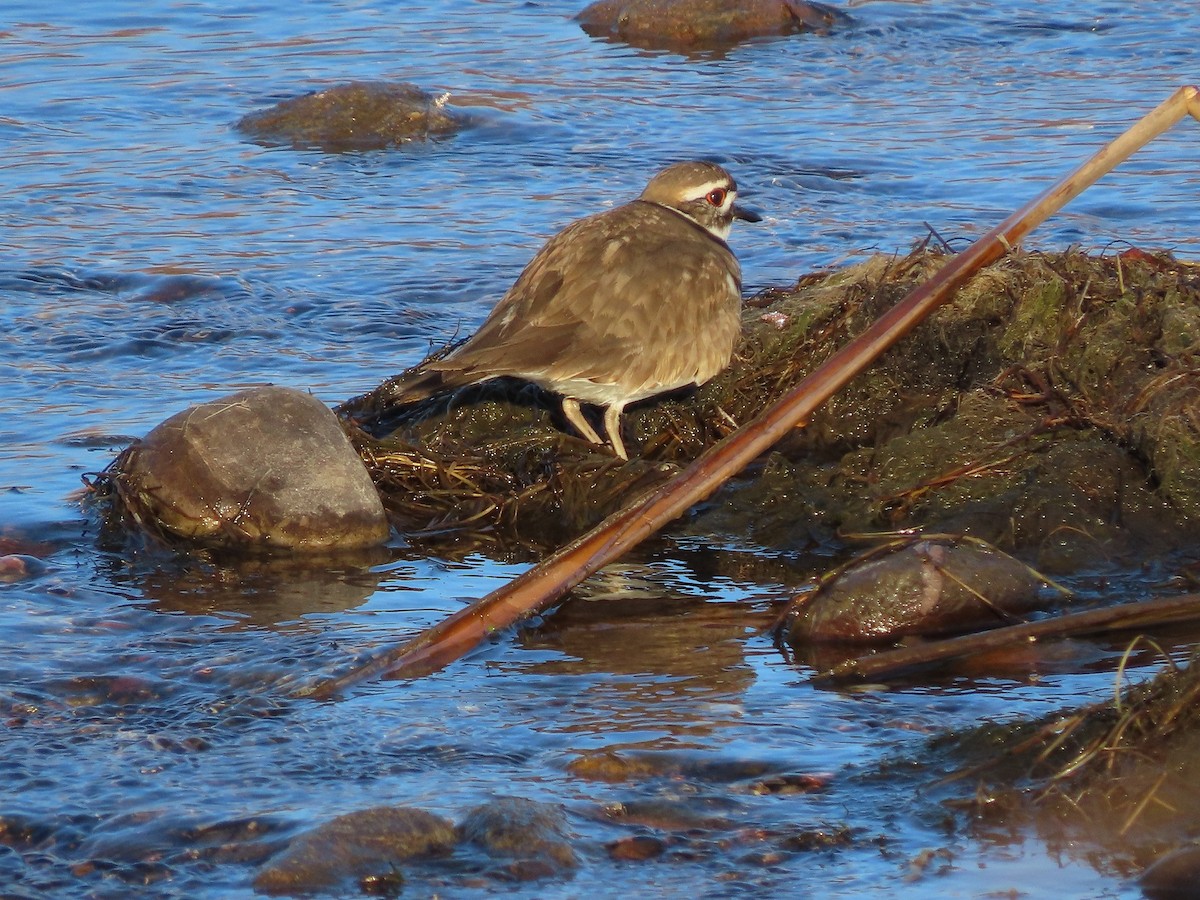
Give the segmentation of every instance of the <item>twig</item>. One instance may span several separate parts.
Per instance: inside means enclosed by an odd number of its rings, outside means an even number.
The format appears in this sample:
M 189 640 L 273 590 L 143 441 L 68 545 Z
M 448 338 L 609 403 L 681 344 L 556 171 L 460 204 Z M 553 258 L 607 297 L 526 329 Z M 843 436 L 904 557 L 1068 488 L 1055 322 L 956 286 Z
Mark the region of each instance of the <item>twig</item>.
M 1176 597 L 1160 598 L 1064 615 L 1041 621 L 1002 627 L 981 633 L 965 635 L 912 647 L 886 651 L 848 661 L 813 677 L 817 682 L 838 682 L 856 680 L 883 680 L 948 661 L 1026 642 L 1076 635 L 1143 628 L 1200 619 L 1200 594 L 1188 594 Z

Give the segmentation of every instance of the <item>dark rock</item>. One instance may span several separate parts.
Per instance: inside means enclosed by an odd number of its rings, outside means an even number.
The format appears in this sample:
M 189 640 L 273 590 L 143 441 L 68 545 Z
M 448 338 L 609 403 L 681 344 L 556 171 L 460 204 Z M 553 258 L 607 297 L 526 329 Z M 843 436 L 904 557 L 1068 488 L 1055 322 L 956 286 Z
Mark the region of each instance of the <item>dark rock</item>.
M 562 811 L 556 806 L 520 798 L 498 798 L 472 810 L 458 827 L 460 838 L 481 848 L 491 857 L 510 860 L 510 874 L 522 879 L 550 876 L 577 867 L 577 859 L 566 838 L 566 825 Z
M 750 38 L 806 32 L 828 33 L 831 28 L 849 23 L 849 17 L 829 6 L 797 0 L 598 0 L 584 9 L 576 18 L 590 36 L 620 41 L 646 49 L 665 49 L 683 52 L 727 49 Z
M 399 807 L 377 807 L 346 814 L 300 836 L 259 871 L 252 884 L 256 890 L 267 894 L 302 894 L 328 890 L 344 883 L 395 877 L 397 863 L 416 857 L 448 852 L 455 844 L 455 830 L 450 822 L 423 810 Z
M 244 391 L 186 409 L 162 423 L 120 455 L 107 474 L 127 517 L 153 533 L 206 546 L 306 550 L 355 549 L 382 544 L 390 529 L 379 496 L 362 462 L 331 410 L 311 395 L 290 388 L 264 387 Z
M 1146 896 L 1152 900 L 1185 900 L 1185 898 L 1195 898 L 1200 890 L 1200 846 L 1193 844 L 1175 850 L 1160 858 L 1143 872 L 1139 880 L 1139 885 Z
M 667 850 L 667 843 L 660 838 L 649 836 L 632 836 L 623 838 L 611 843 L 607 847 L 610 858 L 619 861 L 643 861 L 659 857 Z
M 887 545 L 856 558 L 816 591 L 795 600 L 785 623 L 787 639 L 795 644 L 816 641 L 868 642 L 892 640 L 903 636 L 957 633 L 1009 624 L 1021 614 L 1047 606 L 1046 581 L 1024 564 L 981 542 L 926 539 Z
M 444 97 L 437 97 L 411 84 L 382 82 L 352 82 L 282 101 L 271 108 L 246 115 L 237 124 L 237 129 L 256 142 L 269 146 L 281 146 L 339 152 L 381 149 L 453 134 L 465 126 L 465 118 L 444 108 Z
M 582 754 L 567 764 L 567 771 L 573 776 L 587 780 L 613 783 L 664 779 L 724 784 L 760 779 L 764 776 L 778 774 L 782 771 L 775 763 L 765 760 L 715 756 L 707 753 L 695 753 L 684 751 L 646 751 L 624 750 L 619 753 L 611 750 L 599 750 Z
M 627 826 L 637 826 L 672 832 L 731 830 L 735 823 L 726 814 L 733 809 L 732 801 L 715 808 L 712 798 L 691 796 L 684 799 L 651 798 L 647 799 L 632 798 L 627 801 L 610 803 L 598 811 L 597 817 L 604 821 Z

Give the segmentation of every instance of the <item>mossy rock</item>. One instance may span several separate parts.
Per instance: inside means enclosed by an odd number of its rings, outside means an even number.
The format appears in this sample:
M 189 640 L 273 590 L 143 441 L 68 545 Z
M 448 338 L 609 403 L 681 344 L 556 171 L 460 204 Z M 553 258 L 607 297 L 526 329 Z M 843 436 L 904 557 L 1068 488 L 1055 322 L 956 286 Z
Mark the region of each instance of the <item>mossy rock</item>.
M 360 81 L 335 86 L 284 100 L 267 109 L 248 114 L 237 123 L 237 129 L 255 142 L 266 145 L 339 152 L 381 149 L 453 135 L 465 126 L 466 118 L 444 106 L 446 97 L 433 95 L 412 84 Z

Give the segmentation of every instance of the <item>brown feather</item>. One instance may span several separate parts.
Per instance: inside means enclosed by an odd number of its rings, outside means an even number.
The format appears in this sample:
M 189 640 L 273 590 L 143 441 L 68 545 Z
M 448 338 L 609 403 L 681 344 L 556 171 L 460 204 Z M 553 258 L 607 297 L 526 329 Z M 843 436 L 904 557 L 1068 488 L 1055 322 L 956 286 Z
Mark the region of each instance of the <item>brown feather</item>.
M 471 338 L 444 357 L 430 360 L 394 381 L 390 388 L 397 402 L 414 402 L 437 392 L 505 376 L 527 380 L 572 399 L 612 407 L 614 421 L 625 404 L 712 378 L 728 364 L 740 331 L 740 268 L 722 237 L 734 217 L 753 219 L 753 214 L 735 207 L 736 185 L 723 169 L 708 163 L 683 163 L 666 169 L 652 180 L 640 199 L 569 225 L 544 245 Z M 619 435 L 609 435 L 619 455 L 624 455 Z

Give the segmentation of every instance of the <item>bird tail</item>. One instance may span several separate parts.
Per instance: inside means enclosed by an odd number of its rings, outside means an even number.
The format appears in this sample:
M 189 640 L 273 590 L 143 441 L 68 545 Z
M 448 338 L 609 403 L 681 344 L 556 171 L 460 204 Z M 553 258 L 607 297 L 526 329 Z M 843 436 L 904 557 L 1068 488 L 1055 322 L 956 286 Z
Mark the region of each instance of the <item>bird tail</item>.
M 351 419 L 362 425 L 373 423 L 380 424 L 401 414 L 405 409 L 443 392 L 463 386 L 471 381 L 458 371 L 444 371 L 428 368 L 427 361 L 390 378 L 368 393 L 351 399 L 337 407 L 336 412 L 344 418 Z
M 392 407 L 407 406 L 427 399 L 442 391 L 459 386 L 450 373 L 430 369 L 419 366 L 385 380 L 372 393 L 382 405 Z

